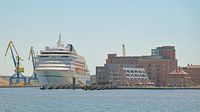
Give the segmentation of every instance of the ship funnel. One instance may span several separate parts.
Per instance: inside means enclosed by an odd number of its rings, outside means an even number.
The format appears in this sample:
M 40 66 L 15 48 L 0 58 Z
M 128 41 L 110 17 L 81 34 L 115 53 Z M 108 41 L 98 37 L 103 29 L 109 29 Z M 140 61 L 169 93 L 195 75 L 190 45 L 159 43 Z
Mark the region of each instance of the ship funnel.
M 125 56 L 126 56 L 126 53 L 124 44 L 122 44 L 122 55 Z

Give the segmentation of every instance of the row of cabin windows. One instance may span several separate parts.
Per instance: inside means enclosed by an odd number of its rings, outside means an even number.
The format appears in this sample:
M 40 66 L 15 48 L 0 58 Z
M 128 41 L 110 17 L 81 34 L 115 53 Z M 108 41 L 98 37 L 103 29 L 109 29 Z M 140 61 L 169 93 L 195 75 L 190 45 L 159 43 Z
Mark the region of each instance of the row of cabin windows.
M 137 70 L 125 70 L 125 72 L 130 73 L 145 73 L 145 71 Z
M 68 58 L 70 56 L 38 56 L 41 58 L 45 58 L 50 57 L 59 58 L 63 57 L 61 58 Z
M 71 54 L 67 52 L 42 52 L 44 53 L 40 53 L 43 54 Z

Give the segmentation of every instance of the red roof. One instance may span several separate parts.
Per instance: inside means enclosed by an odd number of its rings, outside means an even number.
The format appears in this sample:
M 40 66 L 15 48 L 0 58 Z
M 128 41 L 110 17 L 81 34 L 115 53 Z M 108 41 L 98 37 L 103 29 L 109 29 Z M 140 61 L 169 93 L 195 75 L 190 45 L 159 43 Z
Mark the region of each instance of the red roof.
M 176 69 L 178 70 L 175 70 L 167 74 L 181 75 L 184 74 L 182 75 L 187 75 L 189 74 L 181 69 Z
M 183 77 L 184 78 L 191 78 L 188 73 L 180 69 L 177 69 L 175 70 L 170 73 L 168 73 L 168 75 L 179 76 Z

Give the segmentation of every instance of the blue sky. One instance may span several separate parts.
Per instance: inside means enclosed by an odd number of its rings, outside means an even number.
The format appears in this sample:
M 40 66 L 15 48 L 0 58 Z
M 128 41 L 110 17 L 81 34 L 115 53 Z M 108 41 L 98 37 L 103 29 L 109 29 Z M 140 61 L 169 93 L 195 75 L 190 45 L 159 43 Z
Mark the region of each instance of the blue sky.
M 29 50 L 32 45 L 37 53 L 46 46 L 54 46 L 58 39 L 58 34 L 62 33 L 63 40 L 68 43 L 72 43 L 79 54 L 85 57 L 92 75 L 95 73 L 95 66 L 104 64 L 108 53 L 116 53 L 121 56 L 122 52 L 122 43 L 125 44 L 127 55 L 133 56 L 138 55 L 149 55 L 151 50 L 152 49 L 159 46 L 172 45 L 176 47 L 176 56 L 178 60 L 178 64 L 185 67 L 188 63 L 193 64 L 200 64 L 200 44 L 199 46 L 200 38 L 200 0 L 75 0 L 24 0 L 8 1 L 0 1 L 0 75 L 8 75 L 13 73 L 13 66 L 10 54 L 6 57 L 4 56 L 7 44 L 11 39 L 13 41 L 19 53 L 24 60 L 22 64 L 25 68 L 25 75 L 30 76 L 32 71 L 31 63 L 28 59 Z

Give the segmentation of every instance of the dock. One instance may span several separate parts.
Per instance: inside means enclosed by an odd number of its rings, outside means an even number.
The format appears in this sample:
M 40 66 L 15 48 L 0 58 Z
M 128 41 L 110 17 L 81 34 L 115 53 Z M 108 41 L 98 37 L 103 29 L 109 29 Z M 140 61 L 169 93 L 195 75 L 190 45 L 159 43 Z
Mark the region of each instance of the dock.
M 200 87 L 119 87 L 115 89 L 134 89 L 147 90 L 200 90 Z
M 41 86 L 0 86 L 0 88 L 33 88 L 38 87 L 39 88 Z
M 105 87 L 101 86 L 93 87 L 87 86 L 81 89 L 88 90 L 200 90 L 200 89 L 199 85 L 198 87 L 157 87 L 153 86 L 149 87 L 143 87 L 129 86 L 125 86 L 111 87 Z

